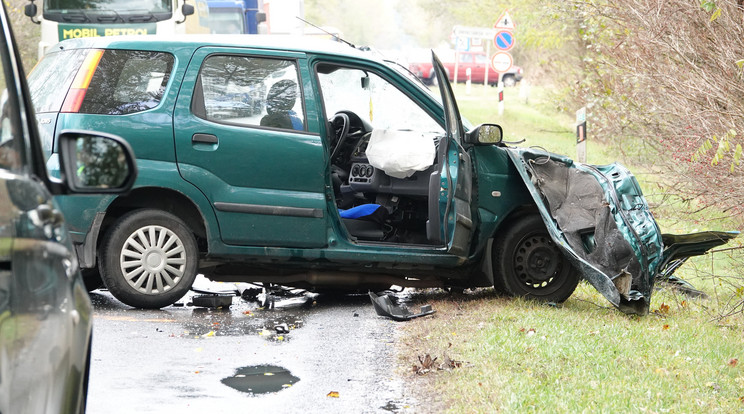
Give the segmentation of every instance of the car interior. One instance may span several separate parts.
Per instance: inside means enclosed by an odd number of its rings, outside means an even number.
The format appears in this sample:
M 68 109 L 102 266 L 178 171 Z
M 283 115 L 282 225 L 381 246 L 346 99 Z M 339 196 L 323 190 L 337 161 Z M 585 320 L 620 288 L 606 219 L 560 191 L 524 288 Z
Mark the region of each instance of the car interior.
M 439 194 L 440 182 L 440 161 L 445 156 L 439 150 L 444 131 L 427 113 L 404 94 L 382 78 L 363 70 L 321 63 L 317 69 L 327 113 L 333 114 L 330 120 L 331 173 L 335 198 L 341 219 L 349 234 L 358 241 L 429 245 L 441 245 L 439 227 L 426 226 L 431 214 L 430 203 L 439 204 L 438 197 L 430 200 L 430 194 Z

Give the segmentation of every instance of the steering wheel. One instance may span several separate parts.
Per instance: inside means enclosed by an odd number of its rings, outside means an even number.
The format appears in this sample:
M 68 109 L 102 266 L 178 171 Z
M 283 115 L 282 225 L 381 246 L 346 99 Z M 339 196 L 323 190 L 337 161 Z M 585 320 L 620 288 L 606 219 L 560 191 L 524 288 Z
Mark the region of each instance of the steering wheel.
M 333 147 L 330 160 L 332 161 L 335 159 L 343 145 L 348 135 L 350 127 L 350 121 L 349 117 L 346 113 L 340 112 L 334 115 L 330 122 L 335 134 L 336 141 Z

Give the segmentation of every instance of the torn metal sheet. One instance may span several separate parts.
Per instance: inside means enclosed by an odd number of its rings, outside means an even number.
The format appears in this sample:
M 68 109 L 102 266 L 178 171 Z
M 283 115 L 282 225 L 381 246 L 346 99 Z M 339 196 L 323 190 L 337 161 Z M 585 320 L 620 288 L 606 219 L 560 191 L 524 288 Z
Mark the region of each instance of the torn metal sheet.
M 700 254 L 737 236 L 739 232 L 708 232 L 682 236 L 662 235 L 634 176 L 624 167 L 617 163 L 601 166 L 576 163 L 569 158 L 535 149 L 509 148 L 508 153 L 534 200 L 552 238 L 580 274 L 615 306 L 625 313 L 644 315 L 648 313 L 655 277 L 662 271 L 668 278 L 675 269 L 673 261 Z M 664 248 L 665 243 L 671 243 L 668 249 Z
M 415 318 L 428 315 L 435 313 L 432 309 L 431 305 L 424 305 L 420 307 L 420 312 L 415 314 L 411 312 L 404 306 L 397 306 L 393 304 L 388 294 L 379 296 L 370 291 L 369 295 L 376 312 L 380 316 L 388 317 L 396 321 L 406 321 Z

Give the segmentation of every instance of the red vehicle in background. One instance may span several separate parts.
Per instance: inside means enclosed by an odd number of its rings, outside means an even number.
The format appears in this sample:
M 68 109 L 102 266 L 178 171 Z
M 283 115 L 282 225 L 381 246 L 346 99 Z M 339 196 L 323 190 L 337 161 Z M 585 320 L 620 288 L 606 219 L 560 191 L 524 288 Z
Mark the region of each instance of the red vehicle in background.
M 488 85 L 496 85 L 499 80 L 499 74 L 492 69 L 488 58 L 485 52 L 460 52 L 456 54 L 459 58 L 457 70 L 457 82 L 465 82 L 467 79 L 467 71 L 470 69 L 472 83 L 485 83 L 486 69 L 488 67 Z M 409 69 L 426 84 L 435 84 L 436 80 L 431 62 L 424 61 L 420 62 L 414 62 L 409 64 Z M 505 86 L 515 86 L 523 77 L 523 71 L 521 67 L 513 66 L 510 70 L 503 74 L 503 81 Z M 442 62 L 444 66 L 450 81 L 454 82 L 455 76 L 455 53 L 452 52 L 448 55 L 444 53 Z

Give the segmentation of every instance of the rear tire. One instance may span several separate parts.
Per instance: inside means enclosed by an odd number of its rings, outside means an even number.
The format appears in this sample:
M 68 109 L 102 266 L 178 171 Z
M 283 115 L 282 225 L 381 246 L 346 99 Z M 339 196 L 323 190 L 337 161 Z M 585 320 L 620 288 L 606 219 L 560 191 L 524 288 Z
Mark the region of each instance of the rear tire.
M 111 293 L 122 302 L 133 307 L 155 309 L 173 304 L 186 294 L 190 289 L 196 276 L 198 257 L 198 251 L 194 235 L 178 217 L 164 211 L 149 209 L 143 209 L 127 213 L 116 222 L 108 233 L 101 252 L 101 270 L 103 281 Z
M 553 241 L 539 215 L 530 215 L 521 218 L 496 238 L 493 245 L 494 275 L 494 285 L 496 290 L 501 290 L 513 296 L 519 296 L 549 302 L 563 302 L 571 296 L 579 281 L 579 274 L 571 265 Z

